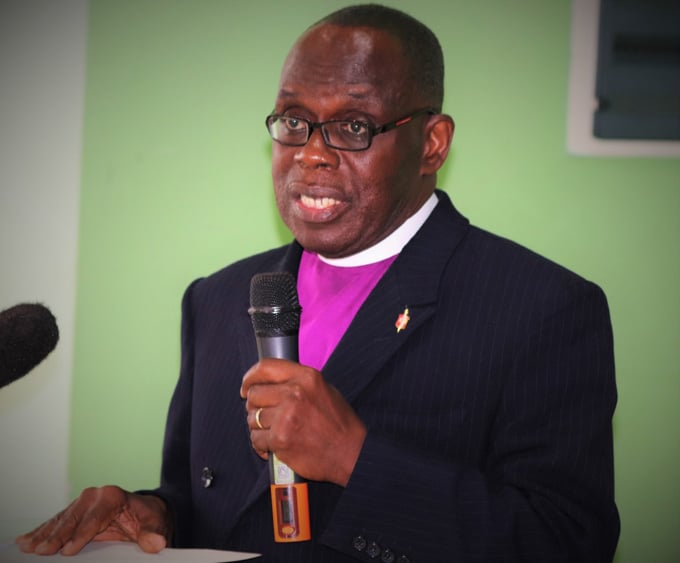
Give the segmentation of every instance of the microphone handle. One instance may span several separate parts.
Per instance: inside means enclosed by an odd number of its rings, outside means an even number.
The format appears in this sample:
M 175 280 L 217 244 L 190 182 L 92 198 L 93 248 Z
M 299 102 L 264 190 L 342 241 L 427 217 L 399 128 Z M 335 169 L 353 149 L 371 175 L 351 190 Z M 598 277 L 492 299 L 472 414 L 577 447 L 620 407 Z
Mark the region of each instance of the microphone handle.
M 267 358 L 274 358 L 285 359 L 298 362 L 298 339 L 296 335 L 288 335 L 286 336 L 276 336 L 256 337 L 258 354 L 260 359 Z
M 307 541 L 311 539 L 310 515 L 309 511 L 308 484 L 270 451 L 269 457 L 270 492 L 275 543 Z M 298 339 L 296 334 L 287 336 L 278 336 L 256 337 L 259 358 L 277 358 L 298 361 Z

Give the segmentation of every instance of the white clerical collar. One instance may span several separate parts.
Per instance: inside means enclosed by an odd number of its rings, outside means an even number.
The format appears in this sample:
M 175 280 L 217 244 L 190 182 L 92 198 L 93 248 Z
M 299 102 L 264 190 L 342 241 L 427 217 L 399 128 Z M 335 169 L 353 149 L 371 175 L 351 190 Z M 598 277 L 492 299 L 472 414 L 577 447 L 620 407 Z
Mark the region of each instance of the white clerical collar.
M 415 214 L 410 217 L 390 235 L 373 246 L 369 248 L 350 256 L 336 259 L 327 258 L 319 255 L 320 259 L 327 264 L 339 267 L 352 267 L 361 266 L 378 262 L 399 254 L 403 248 L 411 239 L 425 222 L 438 203 L 438 198 L 434 192 Z

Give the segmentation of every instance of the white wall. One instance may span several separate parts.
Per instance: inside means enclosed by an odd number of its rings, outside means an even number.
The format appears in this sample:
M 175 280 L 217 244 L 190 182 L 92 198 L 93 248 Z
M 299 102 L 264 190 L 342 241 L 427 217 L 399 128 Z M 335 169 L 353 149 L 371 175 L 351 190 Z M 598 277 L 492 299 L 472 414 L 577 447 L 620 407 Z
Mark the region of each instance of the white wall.
M 64 507 L 70 495 L 67 477 L 69 407 L 72 362 L 81 146 L 87 16 L 87 0 L 0 0 L 0 311 L 22 302 L 41 302 L 55 314 L 60 331 L 60 340 L 54 352 L 27 376 L 0 390 L 0 542 Z

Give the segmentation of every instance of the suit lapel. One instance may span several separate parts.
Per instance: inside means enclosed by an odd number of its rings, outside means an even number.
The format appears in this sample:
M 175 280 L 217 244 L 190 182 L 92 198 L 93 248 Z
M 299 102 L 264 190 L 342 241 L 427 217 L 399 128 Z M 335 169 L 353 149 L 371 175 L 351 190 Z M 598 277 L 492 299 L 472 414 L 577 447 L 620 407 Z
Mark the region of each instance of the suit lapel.
M 430 217 L 404 249 L 359 310 L 342 339 L 322 370 L 326 379 L 337 388 L 349 402 L 353 401 L 370 382 L 384 364 L 435 311 L 442 272 L 455 248 L 467 231 L 468 223 L 454 208 L 446 194 L 437 191 L 440 201 Z M 403 330 L 397 331 L 395 324 L 398 318 L 408 308 L 409 322 Z

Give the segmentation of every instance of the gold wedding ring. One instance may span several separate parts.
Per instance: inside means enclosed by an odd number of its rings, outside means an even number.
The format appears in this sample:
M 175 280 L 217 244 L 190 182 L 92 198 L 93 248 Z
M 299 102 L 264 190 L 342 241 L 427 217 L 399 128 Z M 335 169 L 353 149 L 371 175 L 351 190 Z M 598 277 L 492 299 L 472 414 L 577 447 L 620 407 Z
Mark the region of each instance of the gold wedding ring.
M 263 407 L 261 407 L 256 410 L 255 415 L 255 420 L 256 424 L 259 429 L 263 430 L 265 429 L 261 422 L 260 417 L 261 414 L 263 410 Z

